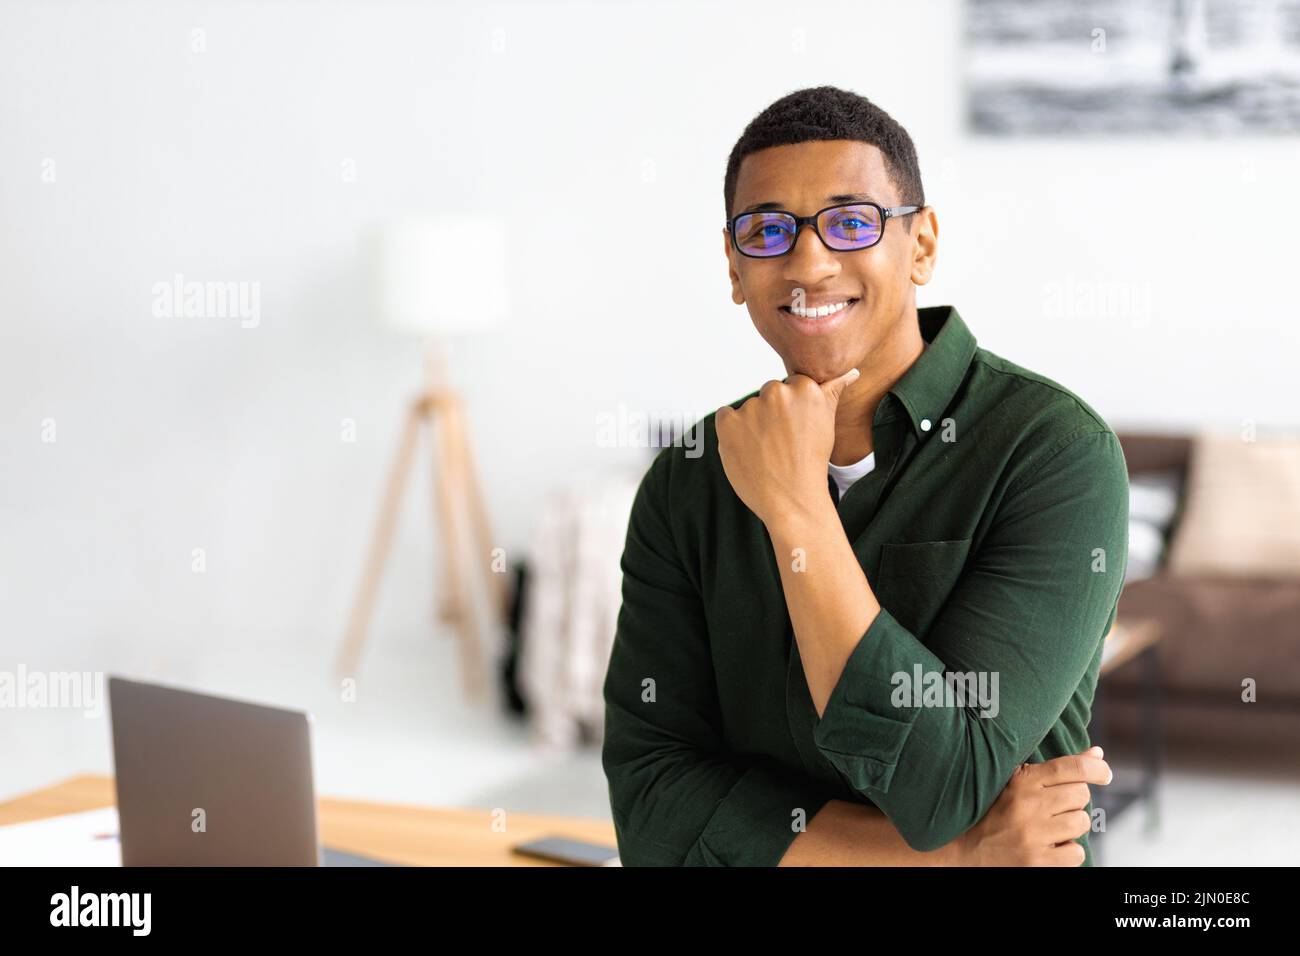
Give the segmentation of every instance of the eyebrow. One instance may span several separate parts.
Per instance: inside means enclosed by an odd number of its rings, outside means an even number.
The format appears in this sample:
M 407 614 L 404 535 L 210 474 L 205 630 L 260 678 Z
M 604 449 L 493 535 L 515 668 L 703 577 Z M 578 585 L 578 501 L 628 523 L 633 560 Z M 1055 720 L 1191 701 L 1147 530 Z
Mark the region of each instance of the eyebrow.
M 879 202 L 875 198 L 866 193 L 845 193 L 826 196 L 826 205 L 834 205 L 857 202 Z M 752 212 L 769 211 L 777 210 L 782 211 L 787 211 L 783 204 L 771 201 L 752 204 L 743 209 L 740 214 Z

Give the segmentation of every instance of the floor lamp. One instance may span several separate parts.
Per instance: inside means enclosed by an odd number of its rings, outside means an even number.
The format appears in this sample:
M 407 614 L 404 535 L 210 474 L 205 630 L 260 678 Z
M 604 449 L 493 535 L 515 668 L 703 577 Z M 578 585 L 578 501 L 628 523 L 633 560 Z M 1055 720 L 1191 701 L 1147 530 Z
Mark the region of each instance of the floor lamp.
M 441 343 L 450 336 L 484 332 L 504 318 L 508 310 L 502 224 L 484 217 L 447 217 L 436 220 L 404 223 L 380 230 L 371 250 L 377 315 L 386 325 L 401 332 L 418 334 L 425 339 L 425 383 L 409 404 L 397 454 L 389 472 L 369 550 L 337 662 L 339 676 L 352 676 L 358 666 L 399 513 L 402 498 L 422 434 L 428 437 L 433 466 L 432 496 L 436 532 L 442 546 L 443 574 L 435 583 L 436 617 L 454 626 L 459 643 L 463 686 L 469 698 L 483 699 L 489 683 L 483 654 L 502 624 L 508 598 L 503 563 L 493 560 L 494 543 L 472 453 L 462 399 L 449 382 Z M 485 597 L 486 610 L 478 613 L 477 591 Z

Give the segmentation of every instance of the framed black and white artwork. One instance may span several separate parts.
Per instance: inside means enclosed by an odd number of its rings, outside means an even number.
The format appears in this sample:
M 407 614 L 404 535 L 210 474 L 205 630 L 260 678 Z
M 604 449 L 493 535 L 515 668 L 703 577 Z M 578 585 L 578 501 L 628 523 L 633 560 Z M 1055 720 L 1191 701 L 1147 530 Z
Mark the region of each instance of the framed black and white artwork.
M 1222 135 L 1300 132 L 1300 0 L 966 0 L 966 69 L 969 127 L 973 132 L 990 135 L 1173 133 Z

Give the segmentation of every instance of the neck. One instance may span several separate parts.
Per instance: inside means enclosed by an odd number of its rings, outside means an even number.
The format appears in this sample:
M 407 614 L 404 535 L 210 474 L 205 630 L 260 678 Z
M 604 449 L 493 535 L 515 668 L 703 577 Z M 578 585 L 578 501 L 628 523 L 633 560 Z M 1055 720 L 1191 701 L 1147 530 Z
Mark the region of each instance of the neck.
M 898 333 L 876 348 L 858 366 L 861 375 L 842 395 L 837 407 L 834 445 L 830 461 L 838 466 L 856 463 L 874 450 L 873 427 L 875 413 L 884 396 L 916 361 L 925 349 L 926 343 L 920 333 L 916 307 L 912 306 L 897 326 Z

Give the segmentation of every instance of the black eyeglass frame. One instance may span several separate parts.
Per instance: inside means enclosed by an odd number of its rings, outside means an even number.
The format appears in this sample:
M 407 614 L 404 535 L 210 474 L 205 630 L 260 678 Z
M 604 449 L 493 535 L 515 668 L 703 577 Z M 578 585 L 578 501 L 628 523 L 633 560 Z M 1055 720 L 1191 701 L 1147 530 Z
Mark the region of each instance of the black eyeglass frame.
M 825 207 L 813 215 L 801 217 L 784 210 L 759 210 L 737 214 L 725 222 L 724 228 L 730 236 L 733 247 L 741 254 L 747 257 L 760 259 L 775 258 L 790 254 L 796 246 L 800 229 L 806 224 L 812 225 L 814 232 L 829 251 L 837 252 L 855 252 L 874 247 L 882 240 L 888 220 L 912 214 L 921 210 L 924 206 L 910 205 L 894 207 L 884 207 L 877 203 L 869 201 L 848 202 Z M 850 249 L 836 249 L 827 242 L 818 225 L 818 221 L 822 215 L 832 210 L 863 206 L 874 207 L 880 215 L 881 227 L 878 237 L 871 243 Z M 784 215 L 796 222 L 789 247 L 782 252 L 766 255 L 758 255 L 747 252 L 739 246 L 735 231 L 735 223 L 742 217 L 753 215 Z

